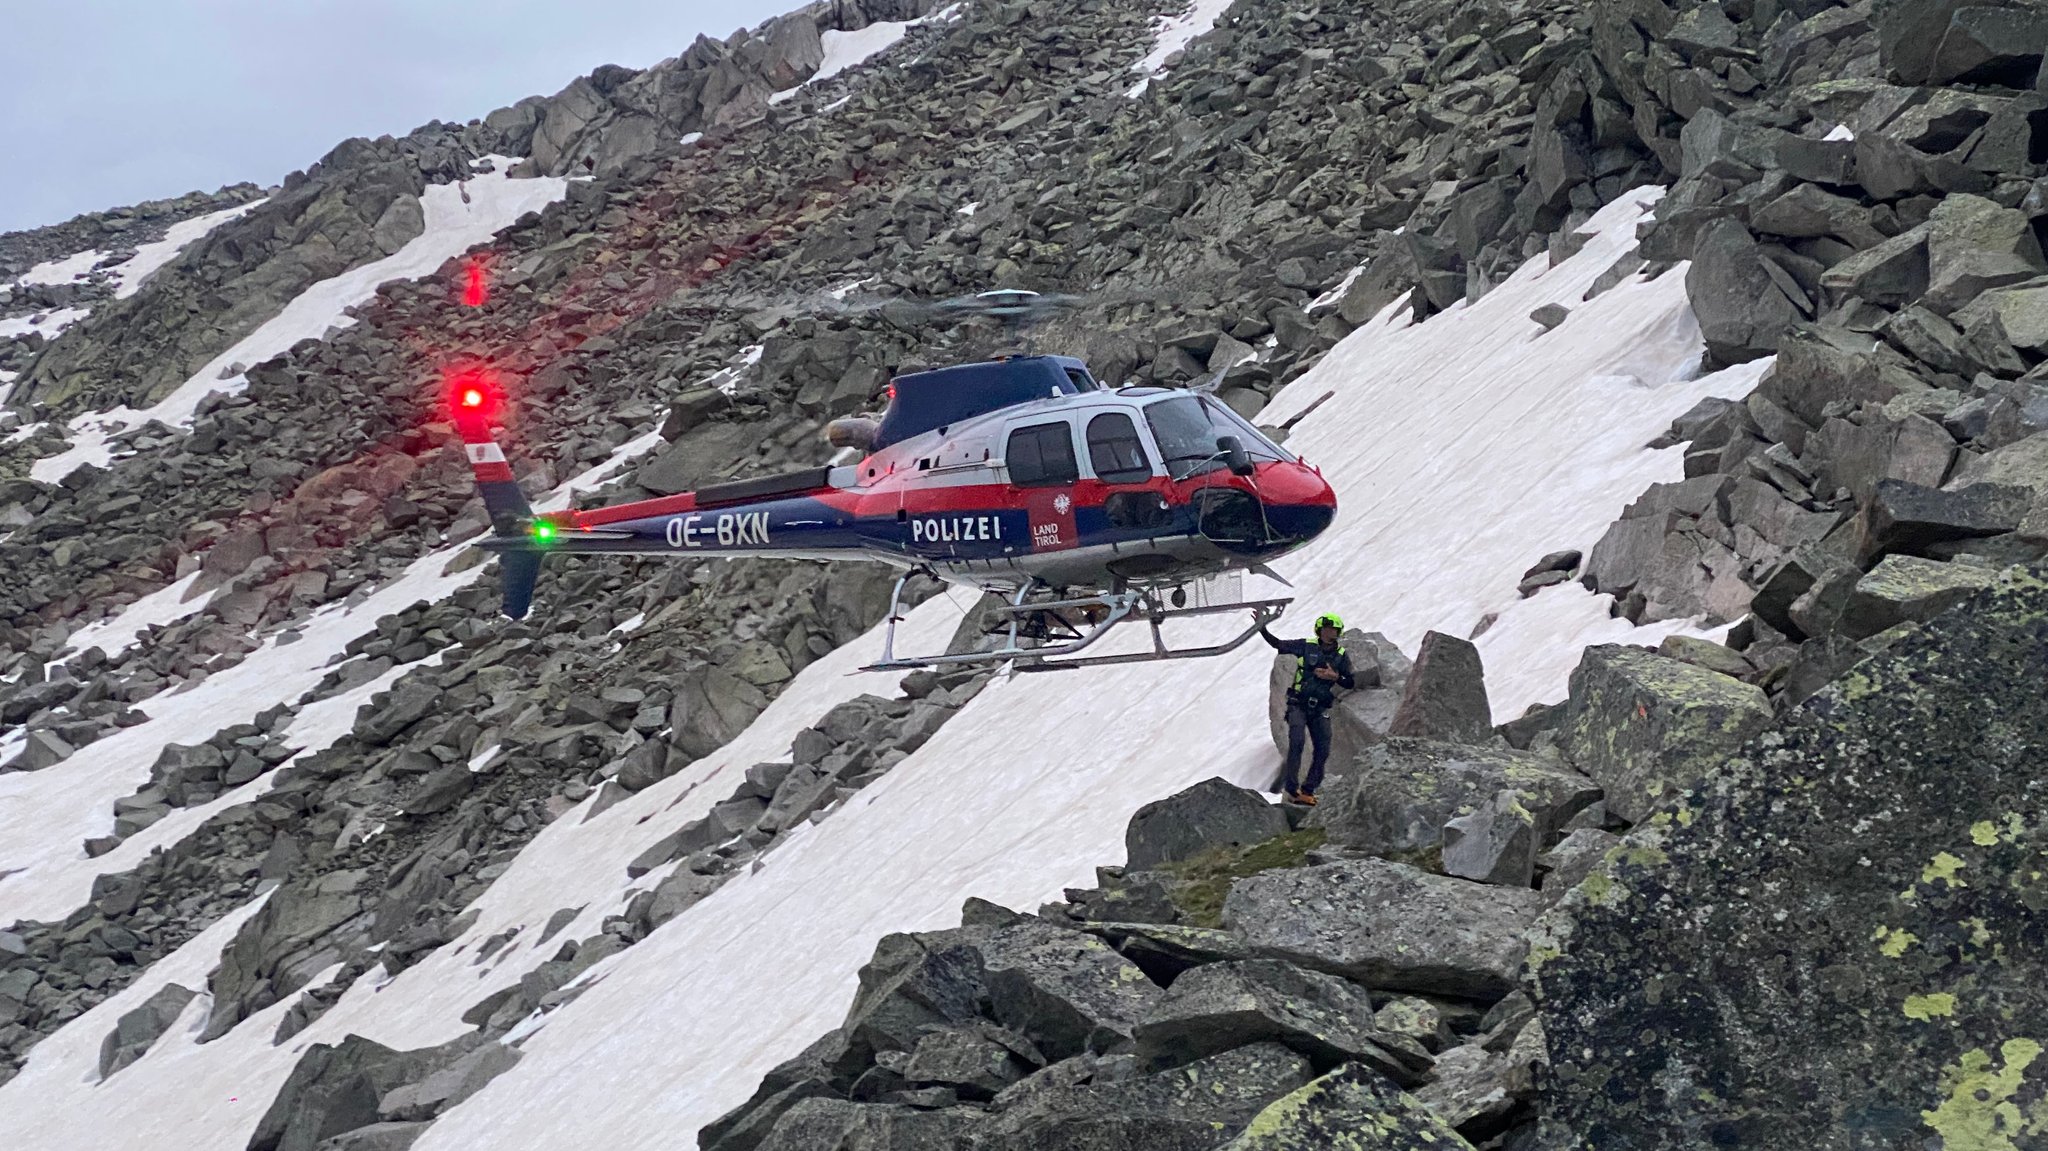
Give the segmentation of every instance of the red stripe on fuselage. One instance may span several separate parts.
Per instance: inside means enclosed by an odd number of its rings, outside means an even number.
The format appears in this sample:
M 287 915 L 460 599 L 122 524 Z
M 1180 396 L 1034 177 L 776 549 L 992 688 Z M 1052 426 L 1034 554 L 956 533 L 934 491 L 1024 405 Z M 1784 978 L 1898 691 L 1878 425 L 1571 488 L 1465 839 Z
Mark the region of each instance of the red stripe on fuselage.
M 1027 510 L 1028 495 L 1043 488 L 1018 488 L 1004 483 L 925 487 L 918 484 L 914 473 L 886 478 L 874 487 L 849 489 L 824 488 L 715 507 L 737 509 L 794 499 L 814 499 L 857 518 L 892 516 L 901 509 L 908 517 L 950 513 Z M 1175 483 L 1159 477 L 1142 484 L 1110 484 L 1084 478 L 1066 488 L 1078 508 L 1100 507 L 1115 492 L 1148 490 L 1165 494 L 1172 503 L 1185 503 L 1198 490 L 1220 487 L 1250 491 L 1274 503 L 1334 506 L 1335 496 L 1321 478 L 1303 464 L 1266 461 L 1251 478 L 1211 473 Z M 558 522 L 574 528 L 594 528 L 617 523 L 700 511 L 694 492 L 572 513 L 561 513 Z

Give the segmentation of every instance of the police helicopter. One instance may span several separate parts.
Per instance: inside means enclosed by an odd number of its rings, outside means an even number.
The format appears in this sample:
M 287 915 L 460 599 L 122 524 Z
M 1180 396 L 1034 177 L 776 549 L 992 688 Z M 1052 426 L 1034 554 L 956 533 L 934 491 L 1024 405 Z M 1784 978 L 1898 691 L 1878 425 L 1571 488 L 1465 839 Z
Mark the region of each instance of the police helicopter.
M 1212 602 L 1189 591 L 1216 576 L 1249 571 L 1279 579 L 1266 565 L 1316 538 L 1335 518 L 1336 497 L 1318 469 L 1293 455 L 1211 394 L 1153 386 L 1105 387 L 1079 358 L 1023 354 L 897 376 L 880 417 L 834 420 L 827 439 L 859 461 L 713 485 L 694 492 L 585 510 L 532 513 L 491 430 L 505 396 L 481 374 L 456 375 L 447 397 L 494 528 L 478 545 L 500 555 L 504 614 L 521 619 L 529 610 L 542 560 L 550 555 L 724 556 L 876 561 L 902 569 L 892 594 L 882 656 L 868 671 L 1011 662 L 1020 672 L 1211 656 L 1234 650 L 1281 615 L 1289 598 Z M 990 629 L 996 646 L 972 653 L 901 656 L 894 649 L 906 589 L 921 577 L 1000 595 Z M 1064 301 L 1008 289 L 946 302 L 940 310 L 1023 324 Z M 1250 626 L 1223 644 L 1177 648 L 1168 644 L 1161 625 L 1179 618 L 1249 611 Z M 1150 650 L 1085 655 L 1116 628 L 1140 620 L 1151 627 Z

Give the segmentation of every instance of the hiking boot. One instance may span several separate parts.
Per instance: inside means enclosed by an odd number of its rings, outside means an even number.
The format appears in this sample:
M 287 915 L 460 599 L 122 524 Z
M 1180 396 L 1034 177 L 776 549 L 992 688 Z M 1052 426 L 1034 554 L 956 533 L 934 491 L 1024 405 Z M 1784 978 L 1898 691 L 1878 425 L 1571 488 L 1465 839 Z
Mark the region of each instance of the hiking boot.
M 1297 793 L 1291 790 L 1288 790 L 1283 793 L 1284 802 L 1291 804 L 1298 804 L 1302 802 L 1302 797 Z
M 1295 797 L 1295 801 L 1306 806 L 1313 806 L 1317 805 L 1318 801 L 1315 795 L 1308 793 L 1301 793 Z

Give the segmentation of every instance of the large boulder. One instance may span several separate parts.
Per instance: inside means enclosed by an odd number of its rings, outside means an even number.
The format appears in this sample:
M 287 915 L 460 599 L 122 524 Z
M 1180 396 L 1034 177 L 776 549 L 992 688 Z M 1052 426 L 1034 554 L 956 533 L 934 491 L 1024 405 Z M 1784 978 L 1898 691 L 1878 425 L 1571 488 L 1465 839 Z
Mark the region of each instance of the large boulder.
M 99 1059 L 99 1073 L 103 1079 L 141 1058 L 160 1037 L 167 1032 L 197 993 L 173 982 L 166 985 L 138 1006 L 123 1014 L 103 1041 Z
M 1697 239 L 1694 261 L 1687 274 L 1686 286 L 1710 353 L 1722 363 L 1739 363 L 1757 359 L 1776 351 L 1785 332 L 1800 318 L 1799 311 L 1771 275 L 1755 239 L 1740 221 L 1725 217 L 1708 224 Z
M 971 928 L 921 934 L 889 934 L 880 941 L 871 960 L 859 971 L 857 991 L 842 1028 L 856 1052 L 911 1051 L 927 1029 L 971 1023 L 980 1017 L 980 1005 L 987 995 L 980 954 L 976 947 L 988 934 Z
M 2017 530 L 2035 498 L 2032 489 L 2013 485 L 1977 484 L 1944 490 L 1897 480 L 1880 480 L 1872 500 L 1862 511 L 1859 554 L 1868 563 L 1894 552 L 1922 555 L 1930 545 L 1999 535 Z
M 1127 870 L 1144 870 L 1187 859 L 1220 848 L 1247 847 L 1289 831 L 1285 813 L 1256 792 L 1237 787 L 1220 778 L 1210 778 L 1165 799 L 1146 804 L 1134 814 L 1126 830 Z
M 1469 1151 L 1472 1145 L 1422 1103 L 1370 1068 L 1352 1063 L 1315 1080 L 1267 1107 L 1239 1137 L 1221 1146 L 1220 1151 L 1340 1151 L 1351 1148 L 1374 1151 Z
M 2048 846 L 2040 799 L 2041 750 L 2048 742 L 2048 567 L 2011 574 L 1957 610 L 1897 641 L 1787 715 L 1675 811 L 1639 829 L 1543 921 L 1530 962 L 1553 1067 L 1545 1093 L 1545 1114 L 1587 1146 L 1663 1151 L 1715 1146 L 1793 1147 L 1845 1137 L 1867 1147 L 2037 1147 L 2044 1096 L 2039 1021 L 2048 1016 L 2048 891 L 2040 861 Z
M 401 1052 L 353 1034 L 334 1045 L 314 1044 L 301 1056 L 247 1143 L 247 1151 L 312 1151 L 327 1140 L 381 1123 L 379 1102 L 391 1092 L 455 1064 L 489 1040 L 472 1033 L 442 1046 Z M 389 1133 L 371 1133 L 381 1139 Z
M 1359 859 L 1262 873 L 1236 882 L 1225 902 L 1224 923 L 1263 955 L 1353 979 L 1376 988 L 1475 998 L 1497 998 L 1512 988 L 1526 949 L 1523 934 L 1545 904 L 1539 893 L 1449 879 L 1384 859 Z
M 1569 818 L 1601 797 L 1597 784 L 1553 758 L 1510 749 L 1397 738 L 1364 752 L 1304 823 L 1325 830 L 1333 843 L 1375 854 L 1426 852 L 1442 845 L 1444 824 L 1479 810 L 1502 791 L 1510 791 L 1535 820 L 1538 837 L 1546 843 Z
M 2027 214 L 1980 197 L 1960 194 L 1946 197 L 1932 209 L 1928 239 L 1929 285 L 1922 302 L 1937 313 L 1948 314 L 1977 298 L 1984 291 L 2025 281 L 2048 270 L 2048 266 Z
M 1345 979 L 1273 960 L 1210 964 L 1181 975 L 1162 999 L 1141 1019 L 1136 1033 L 1138 1057 L 1153 1066 L 1176 1065 L 1254 1042 L 1280 1042 L 1325 1067 L 1351 1061 L 1363 1063 L 1407 1086 L 1418 1082 L 1431 1064 L 1427 1052 L 1415 1041 L 1377 1029 L 1369 992 Z
M 1089 1050 L 1100 1050 L 1130 1037 L 1137 1023 L 1164 993 L 1138 968 L 1098 938 L 1038 922 L 1026 922 L 999 931 L 978 947 L 989 1001 L 996 1020 L 1031 1040 L 1051 1059 L 1061 1059 Z
M 1433 631 L 1424 636 L 1388 731 L 1392 735 L 1476 743 L 1490 742 L 1493 736 L 1493 722 L 1485 688 L 1483 663 L 1475 645 L 1466 640 Z
M 1641 649 L 1622 646 L 1588 647 L 1573 674 L 1559 744 L 1567 759 L 1603 788 L 1608 811 L 1632 822 L 1642 819 L 1659 801 L 1703 778 L 1769 721 L 1772 711 L 1764 692 L 1748 683 Z

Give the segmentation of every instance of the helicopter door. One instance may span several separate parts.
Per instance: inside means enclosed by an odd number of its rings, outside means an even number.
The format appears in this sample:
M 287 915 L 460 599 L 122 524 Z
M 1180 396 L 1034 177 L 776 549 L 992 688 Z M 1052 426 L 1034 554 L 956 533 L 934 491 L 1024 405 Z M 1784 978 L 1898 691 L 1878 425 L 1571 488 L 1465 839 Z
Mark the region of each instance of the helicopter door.
M 1033 551 L 1066 550 L 1079 544 L 1074 514 L 1073 488 L 1079 477 L 1072 427 L 1066 420 L 1022 426 L 1011 431 L 1006 445 L 1005 460 L 1013 490 L 1028 512 Z
M 1112 528 L 1150 529 L 1164 526 L 1171 516 L 1165 504 L 1150 485 L 1155 473 L 1133 420 L 1126 412 L 1113 411 L 1096 414 L 1087 424 L 1087 441 L 1090 464 L 1096 478 L 1110 488 L 1104 500 L 1104 511 Z

